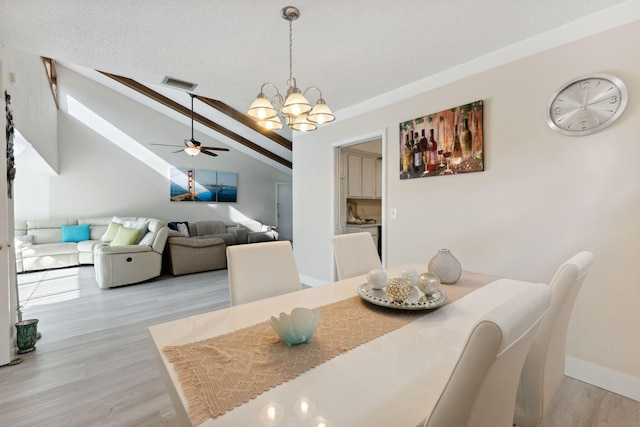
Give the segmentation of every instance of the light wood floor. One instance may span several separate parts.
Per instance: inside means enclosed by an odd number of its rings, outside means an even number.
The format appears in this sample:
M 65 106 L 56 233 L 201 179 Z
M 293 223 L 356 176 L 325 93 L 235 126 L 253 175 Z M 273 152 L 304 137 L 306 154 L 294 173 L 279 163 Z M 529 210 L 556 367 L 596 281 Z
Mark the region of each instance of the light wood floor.
M 23 319 L 39 318 L 38 330 L 43 333 L 35 352 L 22 355 L 22 364 L 0 368 L 0 426 L 174 426 L 176 422 L 171 402 L 155 364 L 147 326 L 229 306 L 229 298 L 226 270 L 177 277 L 163 276 L 147 283 L 111 289 L 100 289 L 95 281 L 93 266 L 19 274 L 21 302 L 25 306 Z M 566 377 L 552 409 L 542 427 L 640 427 L 640 403 Z

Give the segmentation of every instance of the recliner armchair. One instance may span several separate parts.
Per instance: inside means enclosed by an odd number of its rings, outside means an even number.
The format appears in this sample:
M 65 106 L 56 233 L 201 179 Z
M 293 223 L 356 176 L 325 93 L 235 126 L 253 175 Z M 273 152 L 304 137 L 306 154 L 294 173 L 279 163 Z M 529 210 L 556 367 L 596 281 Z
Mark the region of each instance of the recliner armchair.
M 180 224 L 187 224 L 187 229 L 183 228 L 185 234 L 177 229 L 170 229 L 165 257 L 165 264 L 168 271 L 174 276 L 226 268 L 226 247 L 237 243 L 236 237 L 233 231 L 233 226 L 226 225 L 224 222 L 216 220 L 206 220 L 197 222 L 177 222 L 169 223 L 169 227 L 176 227 Z
M 218 220 L 206 220 L 195 222 L 182 221 L 169 223 L 169 228 L 173 227 L 169 232 L 167 250 L 165 255 L 166 265 L 169 272 L 174 275 L 180 275 L 227 268 L 226 248 L 234 245 L 277 240 L 278 234 L 274 227 L 265 226 L 255 221 L 248 223 L 256 230 L 265 230 L 263 231 L 252 231 L 243 225 L 228 225 Z
M 101 288 L 108 288 L 137 283 L 157 277 L 161 274 L 162 264 L 162 256 L 166 243 L 169 230 L 161 220 L 150 218 L 137 218 L 140 220 L 149 221 L 148 229 L 144 237 L 138 244 L 123 246 L 112 246 L 106 243 L 99 244 L 94 249 L 94 263 L 97 282 Z

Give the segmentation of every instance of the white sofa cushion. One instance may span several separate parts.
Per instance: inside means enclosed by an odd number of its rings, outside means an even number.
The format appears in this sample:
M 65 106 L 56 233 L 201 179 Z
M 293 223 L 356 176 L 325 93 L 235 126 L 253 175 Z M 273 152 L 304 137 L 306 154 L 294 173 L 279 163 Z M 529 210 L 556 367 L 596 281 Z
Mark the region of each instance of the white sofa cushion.
M 77 250 L 77 243 L 68 242 L 70 243 L 53 243 L 29 246 L 22 249 L 22 268 L 26 271 L 39 270 L 65 267 L 79 264 L 79 256 Z
M 38 245 L 50 243 L 60 243 L 62 240 L 62 225 L 77 225 L 77 219 L 52 219 L 48 220 L 27 220 L 28 234 L 32 235 L 34 245 Z
M 78 244 L 74 242 L 68 242 L 64 243 L 52 243 L 36 245 L 32 245 L 28 247 L 23 248 L 22 253 L 24 259 L 34 257 L 39 257 L 52 256 L 60 254 L 72 254 L 78 252 Z
M 94 251 L 95 247 L 107 245 L 105 243 L 99 240 L 89 240 L 78 243 L 78 248 L 79 264 L 94 264 Z
M 87 223 L 91 225 L 90 236 L 90 240 L 100 240 L 101 237 L 107 229 L 108 225 L 110 224 L 113 217 L 109 216 L 110 217 L 82 217 L 78 218 L 78 224 L 83 224 Z

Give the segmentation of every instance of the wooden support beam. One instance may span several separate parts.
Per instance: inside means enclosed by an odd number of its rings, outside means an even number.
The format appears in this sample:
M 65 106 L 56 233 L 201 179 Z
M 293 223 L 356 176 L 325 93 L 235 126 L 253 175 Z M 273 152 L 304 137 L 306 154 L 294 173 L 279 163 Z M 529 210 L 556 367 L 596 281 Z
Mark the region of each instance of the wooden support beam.
M 45 57 L 41 57 L 43 62 L 49 83 L 56 107 L 59 111 L 58 92 L 57 77 L 57 73 L 54 60 L 50 58 Z
M 291 141 L 270 130 L 258 125 L 255 120 L 251 119 L 246 115 L 238 111 L 226 104 L 220 101 L 196 95 L 197 99 L 228 116 L 250 128 L 262 134 L 287 149 L 292 151 L 292 145 Z
M 255 151 L 260 154 L 285 166 L 292 169 L 292 162 L 281 157 L 275 154 L 261 146 L 245 138 L 209 119 L 197 113 L 193 113 L 194 120 L 215 131 Z M 163 95 L 129 78 L 116 75 L 100 71 L 100 73 L 136 91 L 173 110 L 190 118 L 191 116 L 191 110 Z

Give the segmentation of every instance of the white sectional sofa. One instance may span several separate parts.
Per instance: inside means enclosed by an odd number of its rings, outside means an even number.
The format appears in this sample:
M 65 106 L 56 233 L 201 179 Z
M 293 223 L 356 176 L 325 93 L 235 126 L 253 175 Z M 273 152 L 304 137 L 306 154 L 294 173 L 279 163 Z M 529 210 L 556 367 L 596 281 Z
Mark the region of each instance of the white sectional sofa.
M 15 220 L 16 249 L 15 247 L 17 272 L 23 272 L 88 264 L 94 264 L 96 271 L 96 279 L 100 287 L 106 288 L 141 282 L 161 275 L 162 257 L 168 234 L 168 229 L 162 221 L 153 218 L 131 217 L 121 217 L 123 221 L 141 222 L 148 223 L 146 231 L 138 243 L 126 245 L 112 245 L 101 240 L 115 217 L 110 216 L 95 218 L 73 218 L 38 220 Z M 63 226 L 75 226 L 89 223 L 89 239 L 76 242 L 63 242 Z

